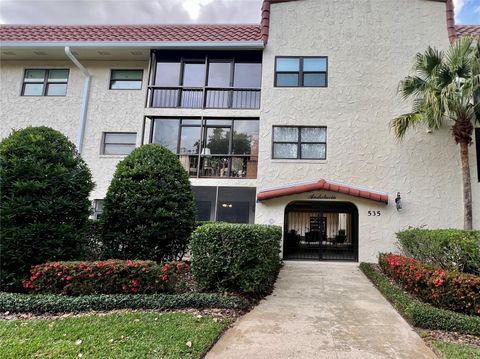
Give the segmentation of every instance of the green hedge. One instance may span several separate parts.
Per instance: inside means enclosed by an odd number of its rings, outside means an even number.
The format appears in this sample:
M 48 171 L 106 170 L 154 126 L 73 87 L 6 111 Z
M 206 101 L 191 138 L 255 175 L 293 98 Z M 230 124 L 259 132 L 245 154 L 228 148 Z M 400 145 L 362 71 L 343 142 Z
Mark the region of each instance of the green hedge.
M 231 296 L 224 296 L 216 294 L 204 293 L 172 294 L 157 294 L 145 295 L 139 294 L 93 295 L 73 297 L 58 295 L 35 295 L 11 293 L 0 293 L 0 312 L 21 313 L 33 313 L 37 314 L 48 313 L 59 313 L 93 311 L 105 311 L 123 309 L 143 309 L 154 310 L 196 308 L 200 309 L 205 308 L 240 309 L 244 309 L 248 307 L 249 303 L 243 298 Z
M 386 274 L 407 291 L 423 302 L 432 304 L 436 307 L 451 310 L 469 315 L 476 315 L 480 316 L 480 276 L 452 271 L 447 271 L 435 266 L 418 261 L 414 259 L 393 254 L 381 254 L 379 258 L 379 264 L 385 274 Z
M 161 264 L 152 261 L 110 260 L 105 261 L 61 262 L 51 262 L 34 266 L 31 270 L 31 275 L 29 279 L 23 281 L 23 285 L 26 290 L 40 294 L 86 295 L 97 294 L 134 294 L 179 293 L 188 291 L 186 280 L 189 275 L 190 267 L 188 263 L 182 262 L 168 262 Z
M 402 316 L 414 326 L 427 329 L 455 331 L 466 334 L 476 335 L 480 335 L 480 318 L 466 315 L 447 310 L 436 308 L 430 305 L 421 302 L 405 292 L 397 286 L 391 283 L 386 276 L 374 270 L 373 265 L 368 263 L 361 263 L 360 268 L 363 272 L 373 283 L 385 297 L 399 312 Z
M 455 270 L 480 275 L 480 231 L 467 231 L 455 229 L 439 229 L 431 230 L 414 228 L 398 232 L 397 236 L 400 248 L 405 255 L 416 259 L 423 262 L 433 264 L 447 270 Z
M 272 288 L 281 265 L 280 255 L 281 227 L 262 225 L 215 223 L 202 225 L 193 233 L 191 242 L 192 260 L 192 273 L 200 288 L 204 290 L 241 292 L 245 293 L 262 294 L 269 292 Z

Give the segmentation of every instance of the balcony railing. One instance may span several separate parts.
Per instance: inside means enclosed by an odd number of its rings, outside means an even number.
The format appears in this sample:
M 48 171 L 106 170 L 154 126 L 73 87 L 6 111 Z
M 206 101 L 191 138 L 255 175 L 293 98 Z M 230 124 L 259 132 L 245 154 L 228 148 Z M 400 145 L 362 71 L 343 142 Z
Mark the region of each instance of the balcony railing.
M 149 86 L 149 107 L 158 108 L 204 108 L 247 109 L 256 109 L 260 108 L 260 100 L 261 94 L 259 88 L 242 88 L 190 87 L 173 87 Z
M 242 178 L 253 179 L 257 177 L 257 168 L 258 156 L 247 155 L 237 156 L 209 155 L 198 155 L 182 154 L 178 156 L 184 168 L 188 173 L 190 177 L 214 177 L 221 178 L 225 177 L 232 178 Z

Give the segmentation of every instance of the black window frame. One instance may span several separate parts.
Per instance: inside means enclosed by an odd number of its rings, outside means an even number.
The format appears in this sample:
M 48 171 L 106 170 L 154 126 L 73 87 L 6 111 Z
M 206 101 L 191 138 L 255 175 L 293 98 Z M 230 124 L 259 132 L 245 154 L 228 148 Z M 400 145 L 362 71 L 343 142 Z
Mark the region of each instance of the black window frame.
M 322 160 L 326 160 L 327 156 L 327 126 L 303 126 L 281 125 L 273 125 L 272 128 L 272 139 L 271 154 L 271 158 L 275 160 L 307 160 L 305 161 L 311 160 L 315 161 Z M 325 158 L 302 158 L 301 144 L 323 144 L 325 147 Z M 319 142 L 310 142 L 312 141 L 303 142 L 301 139 L 301 128 L 323 128 L 325 131 L 325 141 L 323 142 L 317 141 Z M 296 128 L 298 131 L 298 137 L 296 142 L 283 142 L 275 141 L 274 134 L 274 128 Z M 275 144 L 297 144 L 297 158 L 287 157 L 275 157 L 274 148 Z
M 258 152 L 246 154 L 234 153 L 234 134 L 236 127 L 235 125 L 236 121 L 250 121 L 258 123 L 258 137 L 260 137 L 260 119 L 257 117 L 209 117 L 187 116 L 152 116 L 150 119 L 150 126 L 148 143 L 154 143 L 155 125 L 156 120 L 168 120 L 177 121 L 178 125 L 178 130 L 176 148 L 176 152 L 171 152 L 178 156 L 185 155 L 198 157 L 197 170 L 197 176 L 189 178 L 223 178 L 227 179 L 232 178 L 234 179 L 238 177 L 231 177 L 232 165 L 232 159 L 241 157 L 243 158 L 258 157 Z M 207 132 L 209 128 L 229 128 L 229 148 L 228 153 L 222 154 L 207 154 L 201 152 L 206 148 Z M 228 175 L 224 177 L 210 176 L 200 176 L 201 159 L 205 157 L 228 157 Z M 181 152 L 181 144 L 182 130 L 185 128 L 193 128 L 200 128 L 199 153 L 191 154 L 187 153 L 185 154 Z M 212 124 L 208 121 L 229 121 L 231 124 Z M 199 120 L 199 124 L 184 123 L 182 122 L 190 120 Z
M 106 132 L 102 132 L 102 138 L 100 151 L 100 155 L 105 156 L 126 156 L 129 154 L 109 154 L 105 153 L 105 148 L 107 144 L 110 145 L 133 145 L 134 149 L 136 148 L 136 143 L 138 134 L 136 133 L 138 132 L 131 132 L 111 131 L 104 131 Z M 109 143 L 105 142 L 107 134 L 126 135 L 135 135 L 135 142 L 133 143 Z
M 94 199 L 93 202 L 93 212 L 92 216 L 94 220 L 98 220 L 103 212 L 103 206 L 105 202 L 105 199 L 103 198 L 101 199 Z
M 114 69 L 110 69 L 109 90 L 113 90 L 126 91 L 130 90 L 131 91 L 138 91 L 143 89 L 144 75 L 144 69 L 133 69 L 131 68 L 127 69 L 122 69 L 116 68 Z M 135 89 L 129 88 L 112 88 L 112 83 L 115 81 L 136 82 L 140 80 L 136 80 L 127 79 L 123 80 L 113 79 L 113 72 L 117 72 L 115 71 L 131 72 L 136 71 L 141 71 L 142 75 L 140 81 L 141 86 L 140 87 Z
M 70 68 L 25 68 L 23 76 L 20 96 L 25 97 L 64 97 L 67 95 L 68 87 L 68 83 L 70 72 Z M 41 95 L 25 95 L 25 85 L 31 83 L 35 82 L 25 82 L 27 71 L 32 70 L 40 70 L 45 71 L 42 93 Z M 54 71 L 57 70 L 62 70 L 67 71 L 67 79 L 65 82 L 53 81 L 48 81 L 50 71 Z M 65 94 L 61 95 L 48 95 L 47 93 L 49 84 L 66 84 L 65 90 Z M 36 82 L 39 84 L 42 82 Z
M 274 71 L 274 87 L 283 88 L 328 88 L 328 79 L 329 65 L 328 56 L 275 56 Z M 311 59 L 313 58 L 326 59 L 326 71 L 304 71 L 304 59 Z M 299 71 L 277 71 L 277 59 L 299 59 Z M 304 86 L 304 74 L 325 74 L 325 86 Z M 278 73 L 283 74 L 298 74 L 298 86 L 286 86 L 278 85 Z
M 254 98 L 252 106 L 234 106 L 234 91 L 254 91 L 260 93 L 262 85 L 262 79 L 263 59 L 261 53 L 257 51 L 253 52 L 246 51 L 242 52 L 216 51 L 217 50 L 207 51 L 164 51 L 152 50 L 149 80 L 149 89 L 154 91 L 156 89 L 166 88 L 179 91 L 174 102 L 174 105 L 157 107 L 153 103 L 154 97 L 153 93 L 147 95 L 146 103 L 148 107 L 157 108 L 184 108 L 207 109 L 230 109 L 259 110 L 261 101 L 259 96 L 258 100 Z M 235 85 L 235 66 L 242 63 L 258 64 L 260 67 L 259 87 L 247 87 Z M 174 62 L 179 64 L 179 75 L 177 84 L 168 86 L 160 86 L 155 83 L 157 75 L 157 64 L 162 62 L 169 63 Z M 230 63 L 230 68 L 229 85 L 225 87 L 220 86 L 210 86 L 209 81 L 210 63 Z M 185 64 L 189 63 L 201 63 L 205 65 L 205 73 L 203 84 L 199 86 L 188 86 L 184 85 L 184 78 Z M 227 101 L 225 106 L 209 106 L 208 95 L 211 91 L 228 91 Z M 201 94 L 198 106 L 184 106 L 182 101 L 185 91 L 197 91 Z M 254 105 L 258 102 L 258 108 Z

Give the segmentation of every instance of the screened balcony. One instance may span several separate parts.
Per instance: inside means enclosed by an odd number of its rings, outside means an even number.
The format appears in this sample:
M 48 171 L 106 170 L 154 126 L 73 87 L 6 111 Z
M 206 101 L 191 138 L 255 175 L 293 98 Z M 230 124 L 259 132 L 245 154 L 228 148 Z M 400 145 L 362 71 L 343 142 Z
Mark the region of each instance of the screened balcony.
M 252 179 L 257 178 L 259 119 L 223 119 L 215 118 L 209 119 L 187 118 L 152 118 L 151 138 L 150 142 L 161 144 L 177 154 L 182 165 L 191 177 L 202 178 L 206 177 L 215 178 L 243 178 Z
M 152 56 L 152 65 L 147 103 L 149 107 L 158 108 L 247 109 L 260 109 L 261 65 L 261 53 L 257 52 L 230 53 L 224 52 L 164 52 L 154 52 Z

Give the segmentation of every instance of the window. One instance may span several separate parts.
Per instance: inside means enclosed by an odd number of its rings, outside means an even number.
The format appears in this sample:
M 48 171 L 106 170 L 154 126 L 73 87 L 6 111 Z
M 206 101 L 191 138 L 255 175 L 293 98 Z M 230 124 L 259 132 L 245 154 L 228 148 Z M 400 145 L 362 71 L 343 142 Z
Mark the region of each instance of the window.
M 27 69 L 25 71 L 21 95 L 24 96 L 66 96 L 69 69 Z
M 287 126 L 283 127 L 277 126 L 273 126 L 273 144 L 272 155 L 273 159 L 311 159 L 322 160 L 326 159 L 326 127 L 295 127 Z
M 117 90 L 139 90 L 142 88 L 143 70 L 111 70 L 110 89 Z
M 100 217 L 103 211 L 103 207 L 104 201 L 103 199 L 95 199 L 94 202 L 94 206 L 93 211 L 94 209 L 93 218 L 97 220 L 101 218 Z
M 480 128 L 476 128 L 475 131 L 476 152 L 477 162 L 478 181 L 480 182 Z
M 101 154 L 106 155 L 127 155 L 135 149 L 136 145 L 136 133 L 123 133 L 105 132 L 103 135 L 103 141 Z
M 260 104 L 261 70 L 261 52 L 207 52 L 197 51 L 173 52 L 163 51 L 155 53 L 154 67 L 152 67 L 154 82 L 149 88 L 149 103 L 151 107 L 213 108 L 259 108 Z
M 259 130 L 259 121 L 255 119 L 223 119 L 213 118 L 209 119 L 187 118 L 183 119 L 177 118 L 157 118 L 153 120 L 152 137 L 151 142 L 163 145 L 179 156 L 180 161 L 191 177 L 233 177 L 256 178 L 257 173 Z
M 277 57 L 275 65 L 275 87 L 327 87 L 328 80 L 327 75 L 328 60 L 327 57 Z
M 253 223 L 255 214 L 256 188 L 252 187 L 227 187 L 205 186 L 192 186 L 192 190 L 197 204 L 197 221 L 217 221 L 235 223 Z

